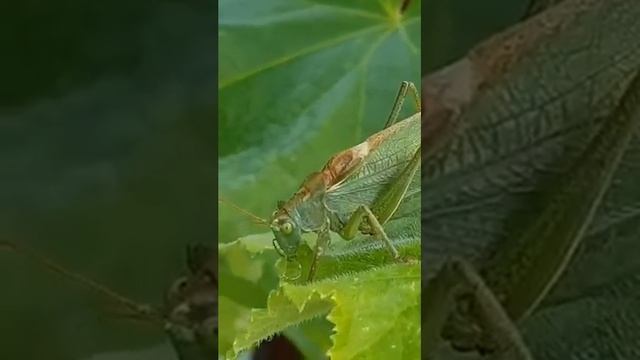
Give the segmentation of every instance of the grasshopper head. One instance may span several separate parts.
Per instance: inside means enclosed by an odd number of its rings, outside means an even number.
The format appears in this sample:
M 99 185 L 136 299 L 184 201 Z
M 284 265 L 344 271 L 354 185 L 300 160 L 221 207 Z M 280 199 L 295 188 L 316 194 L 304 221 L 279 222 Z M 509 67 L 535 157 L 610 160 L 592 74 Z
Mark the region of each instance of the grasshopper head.
M 290 216 L 282 208 L 274 212 L 272 216 L 272 220 L 270 225 L 275 237 L 273 241 L 273 245 L 280 255 L 288 259 L 292 259 L 295 258 L 298 248 L 302 240 L 300 228 Z

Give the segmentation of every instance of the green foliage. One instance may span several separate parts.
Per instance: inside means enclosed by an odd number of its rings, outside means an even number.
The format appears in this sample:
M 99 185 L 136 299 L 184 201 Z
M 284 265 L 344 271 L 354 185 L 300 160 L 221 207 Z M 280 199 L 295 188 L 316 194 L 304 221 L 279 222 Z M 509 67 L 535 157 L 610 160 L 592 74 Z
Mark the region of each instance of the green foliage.
M 267 217 L 275 208 L 277 201 L 289 198 L 309 173 L 317 170 L 336 152 L 355 145 L 383 127 L 401 81 L 408 80 L 419 84 L 420 54 L 420 1 L 413 1 L 402 17 L 395 12 L 401 1 L 272 0 L 256 2 L 232 0 L 220 2 L 219 35 L 219 195 L 262 217 Z M 272 247 L 272 234 L 244 235 L 268 230 L 254 225 L 240 213 L 222 205 L 220 209 L 219 229 L 220 255 L 220 352 L 229 358 L 278 332 L 283 332 L 309 359 L 323 359 L 328 349 L 338 359 L 366 358 L 387 340 L 395 342 L 396 351 L 417 354 L 416 346 L 409 338 L 419 339 L 410 324 L 419 317 L 410 318 L 411 311 L 418 311 L 419 264 L 382 268 L 390 259 L 378 245 L 360 238 L 348 244 L 334 237 L 334 247 L 322 257 L 318 283 L 281 285 L 275 266 L 279 258 Z M 378 328 L 371 326 L 371 339 L 350 338 L 346 329 L 351 324 L 370 324 L 374 316 L 389 318 L 393 314 L 394 318 Z M 393 299 L 394 287 L 386 286 L 393 280 L 406 291 L 407 298 L 396 304 Z M 303 245 L 298 259 L 305 268 L 310 260 L 311 248 Z M 419 256 L 419 242 L 414 238 L 403 252 Z M 359 307 L 368 312 L 355 319 L 347 319 L 346 312 Z M 356 290 L 376 297 L 367 302 L 349 295 Z M 382 306 L 374 309 L 367 305 L 375 302 Z M 312 247 L 314 240 L 312 236 L 305 238 Z M 408 332 L 396 331 L 397 326 Z
M 383 266 L 364 271 L 347 273 L 304 285 L 282 283 L 278 289 L 270 292 L 265 309 L 243 310 L 241 305 L 249 302 L 240 297 L 248 291 L 221 299 L 220 325 L 225 342 L 222 347 L 227 349 L 227 356 L 231 358 L 276 333 L 318 317 L 324 317 L 331 322 L 331 345 L 327 354 L 334 359 L 374 359 L 381 355 L 403 358 L 417 358 L 419 353 L 420 329 L 420 267 L 419 262 L 404 264 L 395 264 Z M 259 289 L 273 279 L 262 271 L 261 259 L 273 259 L 274 250 L 262 250 L 256 245 L 257 236 L 220 246 L 220 258 L 227 260 L 250 260 L 254 267 L 236 266 L 234 280 L 231 275 L 221 278 L 221 282 L 228 284 L 232 281 L 242 279 L 252 284 L 254 294 L 260 293 Z M 260 236 L 264 245 L 269 244 L 273 234 L 265 234 Z M 239 286 L 246 286 L 242 281 L 238 281 Z M 320 354 L 310 355 L 320 359 Z M 235 340 L 227 334 L 234 334 Z M 224 306 L 230 313 L 222 310 Z
M 317 170 L 335 152 L 357 144 L 369 135 L 382 129 L 401 80 L 419 82 L 420 56 L 419 52 L 420 38 L 419 1 L 414 1 L 399 23 L 395 23 L 381 5 L 386 2 L 354 1 L 349 3 L 324 1 L 273 0 L 256 2 L 231 0 L 220 2 L 219 45 L 219 191 L 220 195 L 263 217 L 272 214 L 276 201 L 288 198 L 310 172 Z M 226 207 L 220 207 L 220 242 L 228 242 L 256 230 L 235 211 Z
M 586 2 L 572 16 L 562 15 L 568 21 L 559 31 L 549 32 L 512 68 L 486 87 L 471 100 L 458 120 L 462 130 L 447 135 L 446 144 L 425 160 L 426 174 L 423 191 L 423 222 L 430 224 L 422 229 L 426 239 L 423 256 L 430 277 L 446 255 L 462 256 L 480 265 L 486 252 L 498 252 L 506 246 L 513 246 L 528 234 L 524 234 L 557 199 L 552 197 L 569 178 L 576 184 L 575 189 L 589 189 L 589 196 L 571 196 L 573 204 L 560 204 L 559 208 L 573 211 L 549 222 L 567 228 L 578 226 L 586 228 L 582 242 L 565 273 L 538 310 L 520 324 L 526 340 L 537 359 L 595 358 L 634 358 L 640 349 L 637 341 L 640 285 L 638 278 L 640 267 L 637 254 L 639 229 L 637 219 L 640 196 L 637 185 L 640 144 L 636 135 L 624 150 L 620 165 L 607 168 L 608 163 L 587 163 L 590 140 L 600 131 L 616 130 L 619 140 L 611 143 L 622 145 L 629 134 L 617 124 L 601 122 L 616 107 L 629 80 L 640 68 L 640 25 L 637 21 L 640 7 L 634 0 L 617 0 L 605 2 Z M 592 196 L 600 192 L 604 195 L 592 217 L 576 218 Z M 611 176 L 611 181 L 594 181 L 596 176 Z M 609 171 L 599 175 L 596 170 Z
M 215 162 L 212 158 L 215 128 L 215 77 L 212 2 L 115 1 L 98 3 L 66 3 L 41 2 L 36 6 L 22 2 L 3 3 L 2 44 L 3 95 L 0 104 L 0 240 L 29 245 L 69 269 L 88 277 L 141 304 L 161 305 L 168 285 L 186 270 L 183 252 L 188 243 L 214 241 Z M 79 360 L 104 352 L 122 353 L 122 358 L 145 358 L 130 350 L 166 345 L 147 355 L 146 359 L 175 359 L 175 353 L 162 327 L 129 318 L 131 314 L 105 297 L 64 278 L 15 253 L 0 248 L 0 327 L 1 359 Z

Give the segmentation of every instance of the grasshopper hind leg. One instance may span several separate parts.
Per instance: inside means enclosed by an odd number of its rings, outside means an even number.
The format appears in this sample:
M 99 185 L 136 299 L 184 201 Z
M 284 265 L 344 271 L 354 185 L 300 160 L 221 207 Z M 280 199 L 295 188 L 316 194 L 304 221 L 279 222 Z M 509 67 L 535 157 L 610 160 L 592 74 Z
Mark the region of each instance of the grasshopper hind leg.
M 315 277 L 317 270 L 320 258 L 324 252 L 328 248 L 330 241 L 330 236 L 328 228 L 324 228 L 318 232 L 318 234 L 312 261 L 310 267 L 309 273 L 307 279 L 308 282 L 312 282 Z
M 348 240 L 353 238 L 357 232 L 361 230 L 363 225 L 363 221 L 366 217 L 368 227 L 367 232 L 374 236 L 376 236 L 380 238 L 391 254 L 393 258 L 397 260 L 400 256 L 397 250 L 389 238 L 375 215 L 369 207 L 365 205 L 360 205 L 352 215 L 349 220 L 340 233 L 343 238 Z
M 534 360 L 519 331 L 496 297 L 472 265 L 461 259 L 453 258 L 447 260 L 435 277 L 431 278 L 423 290 L 424 298 L 422 313 L 423 353 L 427 359 L 436 360 L 435 354 L 442 340 L 449 341 L 453 349 L 465 352 L 474 350 L 492 360 Z
M 358 232 L 369 233 L 380 238 L 395 260 L 402 261 L 398 252 L 386 233 L 382 225 L 388 221 L 394 215 L 405 196 L 408 189 L 420 165 L 420 149 L 417 149 L 409 162 L 398 176 L 385 191 L 381 193 L 371 206 L 361 205 L 356 209 L 340 232 L 341 236 L 347 240 L 352 239 Z M 367 222 L 363 223 L 366 218 Z
M 411 91 L 414 102 L 415 107 L 418 112 L 422 111 L 421 110 L 421 101 L 419 93 L 415 85 L 411 82 L 403 81 L 401 85 L 393 105 L 391 112 L 388 117 L 387 121 L 384 127 L 385 129 L 397 122 L 401 110 L 408 91 Z

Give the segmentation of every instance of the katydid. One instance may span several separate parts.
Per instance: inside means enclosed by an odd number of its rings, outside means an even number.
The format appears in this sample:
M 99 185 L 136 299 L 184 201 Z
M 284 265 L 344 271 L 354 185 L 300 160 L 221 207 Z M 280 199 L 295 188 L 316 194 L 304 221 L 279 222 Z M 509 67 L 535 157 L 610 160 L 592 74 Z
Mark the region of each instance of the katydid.
M 24 255 L 47 268 L 102 295 L 106 298 L 120 305 L 127 310 L 126 316 L 147 322 L 164 328 L 180 360 L 198 360 L 209 359 L 217 355 L 217 258 L 213 248 L 200 244 L 187 247 L 187 261 L 190 275 L 176 279 L 165 295 L 165 301 L 163 306 L 158 308 L 139 304 L 90 279 L 66 269 L 45 256 L 40 254 L 24 245 L 6 241 L 0 241 L 0 250 L 6 249 Z
M 318 260 L 328 245 L 330 238 L 329 231 L 337 232 L 344 240 L 351 240 L 359 233 L 375 236 L 383 242 L 394 259 L 399 259 L 399 252 L 387 235 L 383 227 L 397 211 L 407 192 L 419 192 L 419 182 L 412 180 L 419 175 L 420 161 L 420 135 L 421 107 L 419 94 L 413 83 L 403 81 L 383 131 L 372 135 L 363 142 L 333 156 L 322 169 L 309 175 L 295 194 L 286 202 L 280 201 L 269 222 L 274 235 L 273 244 L 278 253 L 286 260 L 288 265 L 300 266 L 295 259 L 304 233 L 313 232 L 317 234 L 314 256 L 307 279 L 313 280 L 318 264 Z M 405 119 L 398 120 L 402 104 L 410 89 L 418 112 Z M 295 269 L 288 277 L 296 279 L 299 275 L 299 269 Z M 342 191 L 347 185 L 352 196 L 346 201 L 346 191 Z
M 615 111 L 603 121 L 600 129 L 569 173 L 564 176 L 562 185 L 551 192 L 547 207 L 525 228 L 520 236 L 502 244 L 476 268 L 463 259 L 448 259 L 435 276 L 428 280 L 423 293 L 422 329 L 423 339 L 423 358 L 435 360 L 435 352 L 443 341 L 448 341 L 456 351 L 472 351 L 490 355 L 495 359 L 533 359 L 532 355 L 519 333 L 517 325 L 534 311 L 556 283 L 567 267 L 611 184 L 613 175 L 619 167 L 621 160 L 640 124 L 640 75 L 636 75 L 629 84 Z

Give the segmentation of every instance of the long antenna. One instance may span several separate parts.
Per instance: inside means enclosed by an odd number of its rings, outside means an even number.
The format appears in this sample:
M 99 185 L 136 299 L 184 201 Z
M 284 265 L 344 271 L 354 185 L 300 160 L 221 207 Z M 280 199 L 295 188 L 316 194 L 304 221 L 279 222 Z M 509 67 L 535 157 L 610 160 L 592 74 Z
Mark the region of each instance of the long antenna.
M 48 257 L 42 255 L 25 245 L 18 245 L 17 243 L 0 240 L 0 250 L 8 250 L 24 256 L 47 268 L 48 269 L 61 275 L 69 280 L 76 282 L 112 300 L 128 309 L 140 317 L 155 323 L 163 323 L 164 321 L 157 311 L 149 306 L 143 306 L 116 292 L 107 287 L 77 273 L 71 271 L 59 265 Z
M 253 222 L 260 225 L 269 226 L 269 224 L 267 220 L 260 217 L 256 215 L 227 200 L 220 198 L 219 199 L 218 198 L 220 204 L 221 203 L 230 206 L 236 210 L 242 213 L 252 219 Z

